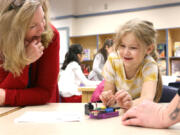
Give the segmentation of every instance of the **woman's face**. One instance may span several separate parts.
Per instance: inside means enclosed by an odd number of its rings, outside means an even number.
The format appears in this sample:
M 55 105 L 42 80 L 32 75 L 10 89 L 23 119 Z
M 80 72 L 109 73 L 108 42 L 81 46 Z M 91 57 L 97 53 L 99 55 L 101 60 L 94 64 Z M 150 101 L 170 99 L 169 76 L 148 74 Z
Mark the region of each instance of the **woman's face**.
M 39 6 L 35 12 L 33 17 L 31 21 L 29 27 L 28 25 L 28 29 L 25 37 L 25 41 L 32 42 L 34 40 L 36 40 L 40 42 L 41 40 L 41 36 L 45 29 L 45 23 L 46 25 L 45 21 L 44 12 L 41 6 Z

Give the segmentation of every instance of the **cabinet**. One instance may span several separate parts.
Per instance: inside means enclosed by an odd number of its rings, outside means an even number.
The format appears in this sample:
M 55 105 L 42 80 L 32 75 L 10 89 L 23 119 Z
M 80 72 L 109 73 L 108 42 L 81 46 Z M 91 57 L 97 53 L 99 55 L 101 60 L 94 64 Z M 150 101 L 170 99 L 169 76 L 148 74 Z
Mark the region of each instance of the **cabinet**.
M 168 74 L 173 75 L 180 77 L 180 52 L 177 52 L 177 49 L 178 48 L 180 51 L 180 28 L 176 28 L 172 29 L 169 29 L 168 32 L 168 61 L 166 62 L 170 63 L 168 65 Z M 175 49 L 175 46 L 178 47 Z
M 103 45 L 106 39 L 114 39 L 115 35 L 116 34 L 105 34 L 103 35 L 98 35 L 98 40 L 99 38 L 98 43 L 98 47 L 101 48 L 102 48 Z
M 166 63 L 167 57 L 168 56 L 167 52 L 168 44 L 167 46 L 166 34 L 166 30 L 157 30 L 157 41 L 156 39 L 157 43 L 157 50 L 159 54 L 158 64 L 162 75 L 167 75 L 168 69 L 169 68 L 165 68 L 168 66 L 168 63 Z
M 157 38 L 157 45 L 165 45 L 164 51 L 165 53 L 164 57 L 160 57 L 158 61 L 158 62 L 162 75 L 174 75 L 179 77 L 180 75 L 180 57 L 176 56 L 177 54 L 175 56 L 175 44 L 179 43 L 179 49 L 180 47 L 180 28 L 175 28 L 173 29 L 157 30 L 158 35 Z
M 82 64 L 89 65 L 90 71 L 92 68 L 93 58 L 97 51 L 97 36 L 95 35 L 91 36 L 87 36 L 77 37 L 71 37 L 70 40 L 70 45 L 75 44 L 80 44 L 82 45 L 84 50 L 86 50 L 86 54 L 85 55 L 86 59 L 84 60 Z
M 157 30 L 157 49 L 158 47 L 158 46 L 163 44 L 164 46 L 164 56 L 159 58 L 158 62 L 160 67 L 160 69 L 163 75 L 175 75 L 179 77 L 180 75 L 180 53 L 179 56 L 175 56 L 175 44 L 179 43 L 180 46 L 180 28 L 175 28 L 173 29 L 165 29 Z M 70 40 L 70 44 L 73 44 L 78 43 L 82 45 L 84 49 L 89 49 L 89 59 L 84 61 L 83 63 L 90 65 L 90 71 L 92 68 L 93 58 L 96 53 L 98 49 L 102 47 L 105 40 L 109 38 L 114 39 L 115 35 L 115 33 L 110 33 L 112 34 L 104 34 L 88 36 L 75 37 L 71 37 Z
M 98 50 L 98 49 L 102 47 L 105 40 L 108 39 L 113 39 L 115 35 L 116 34 L 103 34 L 101 35 L 97 35 L 87 36 L 75 37 L 71 37 L 70 40 L 70 45 L 75 44 L 81 44 L 86 51 L 86 53 L 90 53 L 89 54 L 85 54 L 87 58 L 86 57 L 82 64 L 89 65 L 90 70 L 92 70 L 93 59 Z

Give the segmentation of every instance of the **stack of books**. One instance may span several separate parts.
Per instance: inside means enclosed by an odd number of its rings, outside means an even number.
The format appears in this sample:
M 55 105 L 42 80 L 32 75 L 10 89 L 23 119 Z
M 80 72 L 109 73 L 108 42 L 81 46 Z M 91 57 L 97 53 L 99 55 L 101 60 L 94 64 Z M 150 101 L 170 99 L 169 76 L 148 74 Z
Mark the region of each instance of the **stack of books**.
M 166 54 L 166 44 L 158 44 L 157 46 L 157 50 L 160 58 L 165 58 Z
M 180 42 L 175 42 L 174 45 L 174 56 L 176 57 L 180 57 Z

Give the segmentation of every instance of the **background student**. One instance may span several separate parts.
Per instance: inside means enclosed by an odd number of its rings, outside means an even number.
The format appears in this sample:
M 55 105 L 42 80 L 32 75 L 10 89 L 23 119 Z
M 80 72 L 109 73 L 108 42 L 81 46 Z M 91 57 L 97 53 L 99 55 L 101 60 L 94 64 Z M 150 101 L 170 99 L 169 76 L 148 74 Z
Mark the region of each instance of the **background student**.
M 113 50 L 113 40 L 111 39 L 106 39 L 103 46 L 97 53 L 94 58 L 92 71 L 89 73 L 88 78 L 88 79 L 93 80 L 101 81 L 103 80 L 102 71 L 104 65 L 106 61 L 108 56 Z
M 6 1 L 2 0 L 0 3 L 0 64 L 1 62 L 0 71 L 0 106 L 16 106 L 33 105 L 44 104 L 48 102 L 59 102 L 59 96 L 57 84 L 57 80 L 59 69 L 59 35 L 57 30 L 50 24 L 48 16 L 48 6 L 46 0 L 10 0 Z
M 178 93 L 173 99 L 167 107 L 164 106 L 147 100 L 142 102 L 142 103 L 130 109 L 123 115 L 122 119 L 122 123 L 125 125 L 131 125 L 147 127 L 154 128 L 166 128 L 173 125 L 174 124 L 180 122 L 180 89 L 179 87 Z
M 105 64 L 104 68 L 103 73 L 105 80 L 104 90 L 100 96 L 103 103 L 107 106 L 111 106 L 117 102 L 121 108 L 129 109 L 133 105 L 135 105 L 141 102 L 145 99 L 148 99 L 152 101 L 157 101 L 160 99 L 162 88 L 161 76 L 158 70 L 158 66 L 156 62 L 157 58 L 156 53 L 156 32 L 154 28 L 152 23 L 147 21 L 137 19 L 133 19 L 124 24 L 119 30 L 116 35 L 115 42 L 115 48 L 116 52 L 111 54 Z M 132 101 L 133 98 L 133 103 Z
M 61 69 L 62 69 L 61 74 L 60 72 L 59 88 L 62 102 L 81 102 L 82 94 L 78 89 L 79 88 L 81 83 L 84 85 L 88 86 L 88 85 L 92 86 L 93 85 L 97 85 L 101 82 L 97 81 L 91 81 L 86 78 L 82 71 L 80 64 L 83 60 L 84 58 L 84 54 L 82 46 L 79 44 L 75 44 L 70 46 L 68 52 L 66 53 L 64 62 Z

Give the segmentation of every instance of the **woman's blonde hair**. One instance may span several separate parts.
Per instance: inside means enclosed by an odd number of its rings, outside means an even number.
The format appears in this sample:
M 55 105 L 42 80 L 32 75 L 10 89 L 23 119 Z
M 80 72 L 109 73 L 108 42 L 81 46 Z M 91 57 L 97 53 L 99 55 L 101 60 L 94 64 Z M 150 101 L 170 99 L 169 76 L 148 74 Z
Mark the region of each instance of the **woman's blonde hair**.
M 3 70 L 11 72 L 14 76 L 19 76 L 21 73 L 23 69 L 27 64 L 29 61 L 28 57 L 27 59 L 26 51 L 24 43 L 25 36 L 28 29 L 29 24 L 35 12 L 40 5 L 43 9 L 45 14 L 45 19 L 46 23 L 45 30 L 42 35 L 42 39 L 41 41 L 44 47 L 47 48 L 49 43 L 51 42 L 53 36 L 53 32 L 50 26 L 48 14 L 48 5 L 47 0 L 19 0 L 22 4 L 22 5 L 15 7 L 11 8 L 13 7 L 11 6 L 14 1 L 15 0 L 8 0 L 4 1 L 0 1 L 0 60 L 2 61 L 2 65 L 1 66 L 5 69 Z
M 156 47 L 156 43 L 157 33 L 155 29 L 154 28 L 153 23 L 150 22 L 145 20 L 136 19 L 132 19 L 121 26 L 117 33 L 115 37 L 115 50 L 118 51 L 118 49 L 122 42 L 122 38 L 127 34 L 129 33 L 133 33 L 136 38 L 140 44 L 148 46 L 150 45 L 154 45 L 154 49 L 153 50 L 150 54 L 154 59 L 156 62 L 158 59 L 158 55 Z M 158 80 L 156 94 L 154 101 L 158 102 L 161 96 L 162 90 L 162 82 L 161 75 L 158 69 Z

